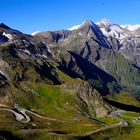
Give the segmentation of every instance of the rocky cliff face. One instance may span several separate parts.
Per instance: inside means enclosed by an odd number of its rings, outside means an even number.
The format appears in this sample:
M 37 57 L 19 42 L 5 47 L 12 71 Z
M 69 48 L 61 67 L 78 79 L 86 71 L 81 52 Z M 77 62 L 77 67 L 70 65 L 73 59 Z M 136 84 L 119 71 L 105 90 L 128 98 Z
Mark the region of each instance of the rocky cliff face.
M 67 89 L 74 92 L 77 96 L 79 100 L 76 101 L 77 108 L 80 113 L 86 117 L 93 118 L 93 119 L 106 117 L 111 112 L 113 108 L 108 104 L 104 102 L 102 95 L 90 84 L 89 83 L 79 79 L 76 79 L 76 80 L 69 84 L 63 84 L 62 87 L 63 89 Z

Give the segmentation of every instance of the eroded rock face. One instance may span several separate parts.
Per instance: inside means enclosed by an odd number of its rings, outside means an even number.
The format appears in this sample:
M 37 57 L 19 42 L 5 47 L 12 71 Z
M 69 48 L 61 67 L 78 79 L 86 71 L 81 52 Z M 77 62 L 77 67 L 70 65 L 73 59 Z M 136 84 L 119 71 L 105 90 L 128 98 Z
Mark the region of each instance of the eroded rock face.
M 95 117 L 99 118 L 107 116 L 111 109 L 110 108 L 103 100 L 103 99 L 99 92 L 91 86 L 86 82 L 82 82 L 84 83 L 80 85 L 78 90 L 77 93 L 77 94 L 81 101 L 82 100 L 87 106 L 89 115 Z
M 81 102 L 77 102 L 77 108 L 81 114 L 87 117 L 95 118 L 99 118 L 106 117 L 112 109 L 103 99 L 99 92 L 94 88 L 87 82 L 83 81 L 79 79 L 80 80 L 77 80 L 71 84 L 63 84 L 65 85 L 61 88 L 65 88 L 73 91 L 77 93 L 78 98 L 80 101 Z

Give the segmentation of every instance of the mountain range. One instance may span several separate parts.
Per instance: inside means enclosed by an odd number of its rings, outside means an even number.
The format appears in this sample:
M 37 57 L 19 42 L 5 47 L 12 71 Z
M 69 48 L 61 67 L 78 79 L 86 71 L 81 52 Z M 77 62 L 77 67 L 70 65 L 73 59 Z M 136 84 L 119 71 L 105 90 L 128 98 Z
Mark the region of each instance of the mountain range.
M 133 26 L 130 30 L 128 30 L 130 26 L 126 26 L 126 28 L 123 28 L 117 24 L 112 23 L 106 19 L 104 19 L 94 24 L 92 21 L 88 20 L 84 22 L 80 25 L 76 26 L 73 27 L 68 30 L 57 31 L 51 32 L 52 31 L 44 32 L 39 32 L 33 36 L 37 36 L 40 38 L 42 42 L 47 43 L 48 47 L 54 54 L 61 55 L 62 52 L 73 51 L 100 68 L 104 71 L 108 73 L 113 76 L 121 87 L 133 92 L 137 94 L 140 91 L 136 91 L 138 90 L 139 83 L 138 76 L 139 78 L 138 70 L 140 65 L 139 58 L 139 47 L 140 43 L 139 36 L 139 32 L 140 28 Z M 125 68 L 123 68 L 124 66 L 125 64 Z M 70 62 L 65 62 L 68 63 Z M 133 79 L 133 84 L 132 82 Z
M 138 131 L 139 127 L 140 95 L 140 88 L 139 90 L 140 81 L 140 25 L 121 25 L 111 22 L 106 19 L 103 19 L 96 23 L 90 20 L 86 20 L 80 25 L 72 27 L 67 30 L 63 30 L 36 32 L 31 35 L 25 34 L 9 27 L 3 23 L 0 24 L 0 121 L 2 125 L 0 127 L 0 139 L 28 139 L 32 136 L 33 139 L 107 139 L 118 138 L 122 139 L 127 137 L 134 138 L 134 134 Z

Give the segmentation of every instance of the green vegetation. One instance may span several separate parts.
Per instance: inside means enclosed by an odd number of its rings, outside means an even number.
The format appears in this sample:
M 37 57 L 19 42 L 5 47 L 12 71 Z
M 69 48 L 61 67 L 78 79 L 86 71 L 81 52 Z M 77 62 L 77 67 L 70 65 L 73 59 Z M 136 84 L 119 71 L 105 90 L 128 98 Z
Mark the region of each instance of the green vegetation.
M 117 94 L 111 94 L 107 95 L 107 98 L 112 100 L 115 101 L 119 102 L 124 104 L 131 105 L 139 107 L 140 106 L 140 102 L 133 96 L 134 95 L 128 92 L 121 92 Z
M 70 79 L 65 83 L 61 85 L 49 85 L 45 83 L 40 83 L 24 81 L 16 83 L 10 82 L 6 89 L 0 90 L 7 95 L 11 97 L 9 101 L 7 101 L 9 108 L 13 108 L 17 103 L 19 107 L 28 109 L 46 117 L 51 118 L 58 120 L 63 120 L 64 122 L 55 121 L 42 119 L 35 116 L 31 114 L 27 114 L 32 118 L 31 122 L 25 123 L 21 122 L 17 122 L 14 117 L 11 113 L 4 113 L 0 112 L 0 130 L 8 132 L 13 136 L 19 139 L 23 139 L 27 140 L 31 137 L 36 140 L 54 139 L 71 140 L 76 139 L 80 137 L 84 139 L 84 135 L 88 134 L 97 130 L 102 130 L 97 134 L 86 137 L 91 138 L 89 139 L 103 140 L 107 138 L 111 140 L 126 139 L 127 134 L 131 138 L 139 131 L 138 129 L 139 127 L 133 123 L 133 117 L 138 117 L 140 113 L 128 112 L 123 113 L 120 117 L 128 122 L 129 126 L 126 128 L 121 128 L 116 125 L 120 122 L 115 118 L 110 116 L 98 119 L 97 120 L 109 125 L 106 130 L 101 129 L 106 127 L 102 125 L 95 120 L 89 119 L 88 117 L 84 117 L 77 109 L 77 105 L 82 103 L 79 99 L 76 94 L 77 91 L 76 88 L 83 84 L 83 81 L 79 79 Z M 132 105 L 139 106 L 139 101 L 134 98 L 133 96 L 129 96 L 129 93 L 124 92 L 119 94 L 112 94 L 108 95 L 108 98 L 119 102 L 125 103 Z M 82 108 L 86 110 L 85 106 L 80 105 Z M 136 138 L 139 138 L 138 134 Z M 2 134 L 1 137 L 2 140 Z
M 72 80 L 72 78 L 61 71 L 59 69 L 58 74 L 62 79 L 63 80 L 66 82 L 69 82 L 67 81 Z
M 20 82 L 18 84 L 10 82 L 9 85 L 6 89 L 5 91 L 3 88 L 3 92 L 9 92 L 10 97 L 12 93 L 12 98 L 10 106 L 8 103 L 9 108 L 13 108 L 17 103 L 18 107 L 19 107 L 28 109 L 38 113 L 49 118 L 57 119 L 55 120 L 57 121 L 46 120 L 39 118 L 36 117 L 30 114 L 29 115 L 31 116 L 32 120 L 31 122 L 25 124 L 21 122 L 17 122 L 14 117 L 11 113 L 7 113 L 11 116 L 4 117 L 6 116 L 0 115 L 0 122 L 2 122 L 0 128 L 3 129 L 7 126 L 7 128 L 11 128 L 13 132 L 17 132 L 21 133 L 20 136 L 22 136 L 22 128 L 25 133 L 26 137 L 28 137 L 28 132 L 26 135 L 26 133 L 30 127 L 31 131 L 32 134 L 34 138 L 35 137 L 36 137 L 44 139 L 48 136 L 51 137 L 49 133 L 49 132 L 53 132 L 56 133 L 57 135 L 53 134 L 50 134 L 55 136 L 56 138 L 58 134 L 59 133 L 64 133 L 74 135 L 80 135 L 89 131 L 93 131 L 102 127 L 101 125 L 96 123 L 96 121 L 93 121 L 81 115 L 78 111 L 76 106 L 78 101 L 79 103 L 80 101 L 77 96 L 76 93 L 74 94 L 75 89 L 67 88 L 68 87 L 66 86 L 71 87 L 71 85 L 76 83 L 74 81 L 78 82 L 79 84 L 83 82 L 79 79 L 69 81 L 69 82 L 59 86 L 49 85 L 42 83 Z M 37 136 L 35 135 L 34 137 L 34 131 L 37 131 Z M 59 120 L 65 121 L 63 122 L 59 122 Z M 44 133 L 45 133 L 46 131 L 48 133 L 44 135 Z M 43 133 L 43 137 L 40 135 Z M 41 132 L 40 133 L 41 130 L 45 132 Z M 2 119 L 5 118 L 4 120 Z
M 115 118 L 110 116 L 106 116 L 108 117 L 100 118 L 99 120 L 107 124 L 111 125 L 112 124 L 116 124 L 120 122 Z

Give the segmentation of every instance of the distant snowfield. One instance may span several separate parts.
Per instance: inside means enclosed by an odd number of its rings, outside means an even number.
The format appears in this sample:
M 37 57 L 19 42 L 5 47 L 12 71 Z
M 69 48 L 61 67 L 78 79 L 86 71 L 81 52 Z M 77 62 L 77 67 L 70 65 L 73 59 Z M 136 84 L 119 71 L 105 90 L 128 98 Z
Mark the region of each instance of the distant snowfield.
M 126 29 L 130 31 L 131 32 L 132 32 L 138 29 L 139 27 L 140 29 L 140 24 L 133 25 L 127 24 L 129 25 L 121 25 L 114 23 L 111 22 L 107 19 L 102 19 L 95 24 L 97 25 L 101 28 L 100 29 L 104 35 L 108 37 L 111 36 L 116 38 L 120 40 L 124 40 L 129 34 L 126 34 L 128 33 L 124 30 Z M 85 22 L 85 20 L 82 24 L 74 26 L 68 29 L 69 30 L 71 31 L 79 29 Z
M 121 27 L 131 31 L 134 31 L 138 29 L 139 27 L 140 29 L 140 24 L 133 25 L 127 24 L 129 25 L 120 25 Z
M 138 29 L 139 27 L 140 29 L 140 24 L 131 25 L 129 24 L 125 25 L 121 25 L 115 24 L 111 22 L 107 19 L 102 19 L 96 23 L 96 25 L 100 25 L 101 23 L 105 25 L 106 26 L 110 27 L 111 31 L 112 32 L 108 33 L 103 29 L 101 29 L 103 33 L 104 34 L 108 36 L 111 35 L 116 36 L 118 39 L 118 33 L 121 33 L 120 37 L 121 36 L 122 39 L 125 35 L 123 29 L 126 29 L 130 31 L 134 31 Z M 71 31 L 79 29 L 85 22 L 86 21 L 82 22 L 82 24 L 76 25 L 69 28 L 67 29 Z M 31 35 L 33 36 L 37 34 L 38 33 L 40 33 L 40 31 L 35 31 L 37 32 L 33 32 Z
M 102 19 L 102 20 L 96 23 L 96 26 L 97 24 L 100 28 L 103 34 L 108 37 L 108 36 L 112 36 L 118 39 L 123 39 L 128 35 L 124 33 L 126 32 L 124 30 L 120 25 L 116 24 L 113 23 L 106 19 Z
M 134 31 L 138 29 L 139 27 L 140 29 L 140 24 L 138 24 L 132 25 L 129 24 L 125 25 L 118 25 L 121 27 L 126 29 L 130 31 Z M 101 23 L 101 22 L 107 26 L 109 26 L 113 23 L 111 22 L 107 19 L 103 19 L 95 24 L 97 24 L 97 25 Z M 68 30 L 72 30 L 70 31 L 75 30 L 77 29 L 85 23 L 85 20 L 82 24 L 74 26 L 69 28 Z M 118 29 L 120 30 L 119 27 Z

